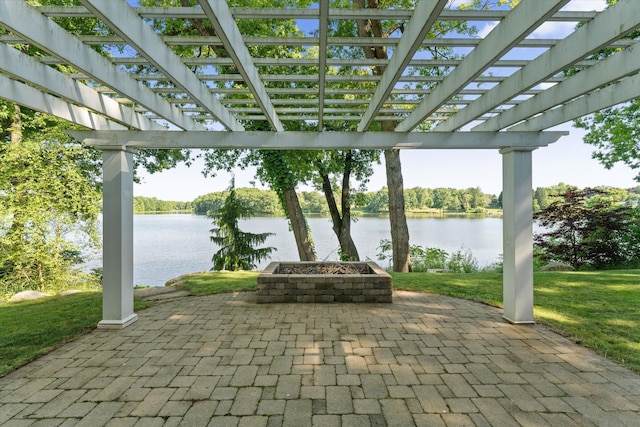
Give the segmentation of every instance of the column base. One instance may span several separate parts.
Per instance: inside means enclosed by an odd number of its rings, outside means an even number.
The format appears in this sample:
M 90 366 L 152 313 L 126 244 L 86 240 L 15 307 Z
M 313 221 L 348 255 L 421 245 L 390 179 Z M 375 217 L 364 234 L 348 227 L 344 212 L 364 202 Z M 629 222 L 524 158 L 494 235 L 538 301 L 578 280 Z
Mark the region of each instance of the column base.
M 102 320 L 98 323 L 97 328 L 100 329 L 122 329 L 137 321 L 139 316 L 135 313 L 121 320 Z
M 502 318 L 511 324 L 535 324 L 535 320 L 523 320 L 517 321 L 510 318 L 504 315 L 503 314 Z

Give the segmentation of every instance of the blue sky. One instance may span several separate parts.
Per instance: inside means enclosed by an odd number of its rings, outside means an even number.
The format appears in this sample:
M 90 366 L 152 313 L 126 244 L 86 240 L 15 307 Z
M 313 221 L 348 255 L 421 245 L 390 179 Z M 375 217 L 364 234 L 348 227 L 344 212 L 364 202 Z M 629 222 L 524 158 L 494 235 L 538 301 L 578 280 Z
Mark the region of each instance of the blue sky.
M 405 189 L 417 186 L 430 188 L 441 187 L 465 188 L 480 187 L 485 193 L 498 194 L 501 190 L 501 155 L 495 150 L 404 150 L 401 154 Z M 581 187 L 603 185 L 626 188 L 640 185 L 633 179 L 636 173 L 623 164 L 608 170 L 591 158 L 592 148 L 582 142 L 583 131 L 566 124 L 552 130 L 567 130 L 571 133 L 552 145 L 533 151 L 533 187 L 548 186 L 563 182 Z M 231 177 L 226 173 L 220 173 L 216 178 L 204 178 L 201 173 L 203 163 L 197 162 L 190 168 L 181 166 L 173 170 L 153 175 L 141 173 L 142 184 L 135 184 L 134 192 L 136 196 L 157 197 L 165 200 L 190 201 L 200 195 L 226 189 Z M 562 37 L 573 30 L 573 23 L 549 22 L 530 36 L 539 38 Z M 574 0 L 564 9 L 577 10 L 602 10 L 605 5 L 604 0 Z M 237 187 L 260 186 L 254 179 L 255 170 L 236 170 L 235 174 Z M 386 185 L 384 166 L 375 166 L 375 172 L 368 186 L 370 191 L 376 191 Z M 480 28 L 481 35 L 486 35 L 493 27 L 486 25 Z

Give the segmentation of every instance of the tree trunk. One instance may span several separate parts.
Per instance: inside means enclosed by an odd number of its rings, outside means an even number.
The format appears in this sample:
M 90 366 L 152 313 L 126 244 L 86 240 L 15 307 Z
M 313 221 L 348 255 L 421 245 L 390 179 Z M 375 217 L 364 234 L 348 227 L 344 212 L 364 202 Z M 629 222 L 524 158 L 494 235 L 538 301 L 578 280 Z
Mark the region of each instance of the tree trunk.
M 267 179 L 272 188 L 278 195 L 282 204 L 283 204 L 293 232 L 301 261 L 315 261 L 316 259 L 312 241 L 310 237 L 306 221 L 299 202 L 295 188 L 297 181 L 281 152 L 276 150 L 265 150 L 261 152 L 263 169 L 267 172 Z
M 322 172 L 320 174 L 322 178 L 322 186 L 332 220 L 332 228 L 338 239 L 341 251 L 341 257 L 344 256 L 350 261 L 359 261 L 360 259 L 356 246 L 351 235 L 350 192 L 349 186 L 351 167 L 351 152 L 346 155 L 345 162 L 345 167 L 343 172 L 342 193 L 341 201 L 342 215 L 338 209 L 329 177 L 326 173 Z
M 299 255 L 301 261 L 315 261 L 316 259 L 313 245 L 309 236 L 307 225 L 296 192 L 294 188 L 287 188 L 282 190 L 284 195 L 285 205 L 288 217 L 294 234 Z
M 384 150 L 389 203 L 389 215 L 393 253 L 393 271 L 398 272 L 410 272 L 409 238 L 409 235 L 405 212 L 405 206 L 403 190 L 403 181 L 399 150 Z
M 22 131 L 21 112 L 21 108 L 18 104 L 14 104 L 14 113 L 12 119 L 10 119 L 10 142 L 13 144 L 18 144 L 22 142 Z
M 389 213 L 393 254 L 393 272 L 410 272 L 409 232 L 406 220 L 400 155 L 398 150 L 385 150 L 385 162 L 389 203 Z M 380 20 L 357 20 L 358 35 L 363 38 L 374 37 L 385 37 Z M 369 59 L 388 59 L 388 54 L 385 45 L 363 48 L 365 57 Z M 381 125 L 382 131 L 393 131 L 398 123 L 394 121 L 384 121 Z M 385 66 L 373 66 L 374 75 L 383 75 Z M 357 0 L 353 3 L 356 8 L 365 8 L 365 0 Z M 378 8 L 378 0 L 368 0 L 369 9 Z

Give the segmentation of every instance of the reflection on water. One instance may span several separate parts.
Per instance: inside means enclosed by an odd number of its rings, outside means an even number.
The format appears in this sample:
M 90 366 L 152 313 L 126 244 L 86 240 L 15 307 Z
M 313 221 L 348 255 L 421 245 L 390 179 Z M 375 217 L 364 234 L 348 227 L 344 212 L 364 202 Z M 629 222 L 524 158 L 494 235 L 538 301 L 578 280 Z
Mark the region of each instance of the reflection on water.
M 210 270 L 211 258 L 217 248 L 210 240 L 211 220 L 204 216 L 190 215 L 161 214 L 157 215 L 134 215 L 134 285 L 162 286 L 168 280 L 181 274 Z M 482 267 L 497 261 L 502 249 L 502 219 L 490 217 L 447 217 L 407 218 L 411 243 L 422 246 L 436 247 L 451 252 L 463 247 L 471 249 Z M 277 251 L 272 254 L 271 260 L 298 260 L 298 255 L 293 235 L 285 218 L 267 217 L 258 217 L 239 222 L 243 231 L 255 233 L 271 232 L 276 234 L 268 238 L 265 245 L 276 247 Z M 352 226 L 352 234 L 362 259 L 377 261 L 377 248 L 381 239 L 390 239 L 389 222 L 388 217 L 361 217 Z M 338 243 L 328 218 L 307 218 L 319 260 L 338 260 Z M 257 267 L 264 268 L 270 261 L 265 261 Z

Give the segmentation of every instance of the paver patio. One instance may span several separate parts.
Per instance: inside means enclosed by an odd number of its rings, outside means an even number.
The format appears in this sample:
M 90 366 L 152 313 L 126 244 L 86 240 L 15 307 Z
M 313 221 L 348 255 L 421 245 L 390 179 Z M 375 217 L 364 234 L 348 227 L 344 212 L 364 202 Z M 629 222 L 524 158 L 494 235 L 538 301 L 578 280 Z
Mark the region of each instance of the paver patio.
M 636 426 L 640 425 L 640 376 L 601 357 L 540 326 L 516 326 L 504 322 L 498 309 L 473 302 L 435 295 L 395 291 L 393 304 L 256 304 L 254 292 L 182 298 L 140 312 L 137 323 L 118 331 L 96 330 L 0 379 L 0 426 L 40 425 L 133 426 L 341 426 Z

